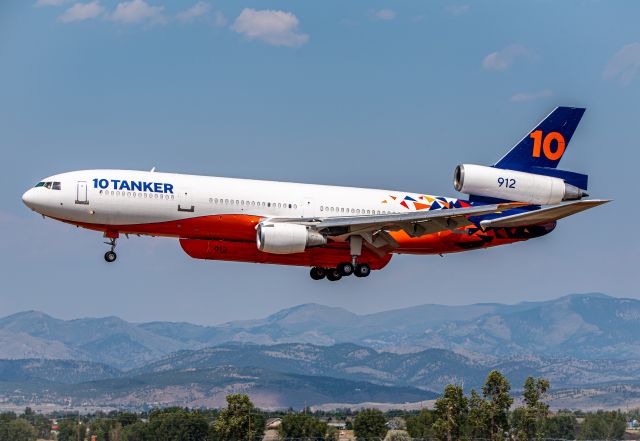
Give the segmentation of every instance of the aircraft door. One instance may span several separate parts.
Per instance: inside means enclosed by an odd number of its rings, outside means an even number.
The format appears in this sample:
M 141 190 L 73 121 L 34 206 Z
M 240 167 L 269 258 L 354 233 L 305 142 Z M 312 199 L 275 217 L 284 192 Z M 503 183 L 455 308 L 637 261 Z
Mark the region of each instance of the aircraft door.
M 76 204 L 88 205 L 89 203 L 87 195 L 87 185 L 86 181 L 78 181 L 77 184 L 77 193 L 75 203 Z
M 192 191 L 190 188 L 182 188 L 179 193 L 178 203 L 177 210 L 180 212 L 184 212 L 195 213 L 195 208 L 194 201 Z

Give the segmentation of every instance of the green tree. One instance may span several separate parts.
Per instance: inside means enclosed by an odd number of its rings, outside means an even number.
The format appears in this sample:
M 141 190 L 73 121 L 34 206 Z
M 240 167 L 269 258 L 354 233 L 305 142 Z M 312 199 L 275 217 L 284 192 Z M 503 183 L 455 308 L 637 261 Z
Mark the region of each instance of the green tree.
M 213 425 L 212 435 L 216 440 L 223 441 L 229 441 L 252 440 L 258 437 L 261 437 L 264 432 L 264 416 L 258 412 L 246 394 L 233 394 L 226 397 L 227 403 L 227 407 L 220 412 Z
M 530 376 L 525 380 L 523 396 L 524 407 L 519 407 L 513 412 L 512 419 L 512 426 L 517 437 L 524 440 L 543 439 L 546 426 L 546 420 L 548 416 L 549 406 L 541 400 L 543 395 L 546 393 L 550 385 L 547 379 L 541 378 L 536 379 Z
M 491 436 L 491 422 L 490 407 L 488 402 L 474 390 L 472 390 L 468 402 L 469 407 L 468 422 L 468 427 L 467 431 L 472 438 L 477 439 L 489 439 Z
M 545 437 L 553 439 L 574 439 L 576 435 L 577 422 L 575 415 L 566 413 L 564 414 L 559 414 L 548 417 L 545 426 Z
M 117 415 L 116 420 L 120 423 L 122 427 L 126 427 L 127 426 L 135 423 L 138 422 L 138 416 L 134 413 L 124 412 Z
M 327 424 L 318 420 L 312 416 L 301 413 L 299 414 L 289 414 L 283 417 L 279 430 L 280 437 L 284 439 L 288 438 L 305 439 L 305 440 L 325 437 L 327 433 Z
M 148 423 L 138 422 L 131 424 L 126 425 L 122 430 L 121 435 L 121 441 L 153 441 L 149 433 Z
M 420 438 L 427 439 L 433 437 L 433 432 L 432 427 L 436 417 L 433 411 L 426 409 L 422 409 L 418 415 L 407 418 L 406 423 L 407 431 L 411 438 Z
M 112 431 L 116 430 L 116 425 L 119 425 L 116 420 L 108 419 L 96 419 L 91 422 L 90 429 L 90 435 L 95 436 L 97 441 L 112 441 L 117 437 L 112 437 Z
M 580 428 L 578 439 L 585 440 L 591 440 L 595 439 L 602 440 L 613 440 L 622 439 L 626 429 L 626 420 L 623 414 L 619 412 L 609 412 L 599 411 L 595 413 L 586 414 L 585 419 Z
M 506 378 L 498 371 L 492 370 L 488 375 L 482 389 L 484 398 L 488 401 L 488 405 L 490 428 L 490 440 L 501 440 L 505 438 L 505 434 L 509 429 L 509 410 L 513 402 L 513 398 L 509 395 L 510 389 L 510 385 Z
M 37 431 L 29 422 L 24 419 L 15 419 L 7 423 L 6 437 L 7 435 L 6 441 L 35 441 L 37 438 Z
M 387 433 L 386 420 L 383 413 L 376 409 L 364 409 L 356 415 L 353 425 L 354 434 L 358 440 L 366 440 L 383 439 Z
M 432 427 L 435 435 L 440 439 L 445 439 L 449 441 L 460 439 L 464 425 L 465 425 L 468 412 L 468 400 L 464 395 L 462 387 L 450 384 L 445 387 L 443 396 L 436 400 L 435 407 L 435 413 L 437 418 Z
M 206 441 L 209 427 L 207 420 L 200 412 L 190 412 L 184 409 L 172 408 L 154 412 L 150 415 L 149 422 L 146 428 L 150 440 L 157 441 Z
M 17 416 L 11 412 L 4 413 L 0 413 L 0 441 L 12 441 L 9 436 L 9 428 L 12 421 L 16 420 Z
M 74 419 L 67 419 L 60 422 L 59 425 L 58 441 L 85 441 L 86 437 L 86 427 L 83 423 L 78 421 Z

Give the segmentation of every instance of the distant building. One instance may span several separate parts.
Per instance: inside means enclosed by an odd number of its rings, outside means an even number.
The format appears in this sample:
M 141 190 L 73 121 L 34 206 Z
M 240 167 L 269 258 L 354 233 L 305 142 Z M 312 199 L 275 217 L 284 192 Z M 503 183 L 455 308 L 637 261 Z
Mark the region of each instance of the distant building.
M 328 426 L 333 427 L 334 427 L 339 430 L 345 430 L 346 428 L 346 422 L 327 422 Z
M 636 429 L 640 428 L 640 424 L 637 419 L 633 419 L 627 423 L 627 425 L 629 429 Z

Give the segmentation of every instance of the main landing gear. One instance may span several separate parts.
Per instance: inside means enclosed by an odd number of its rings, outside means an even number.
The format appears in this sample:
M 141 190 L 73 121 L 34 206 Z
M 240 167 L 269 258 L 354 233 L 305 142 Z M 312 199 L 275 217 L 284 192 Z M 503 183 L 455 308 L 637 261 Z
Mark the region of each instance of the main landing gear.
M 310 271 L 310 277 L 314 280 L 320 280 L 326 277 L 330 281 L 337 281 L 344 277 L 349 276 L 353 274 L 357 277 L 366 277 L 370 275 L 371 269 L 369 265 L 365 263 L 353 265 L 352 263 L 347 262 L 339 264 L 336 268 L 313 267 Z
M 315 280 L 320 280 L 326 277 L 329 281 L 335 281 L 339 280 L 343 277 L 349 276 L 353 274 L 357 277 L 367 277 L 371 274 L 371 269 L 369 265 L 365 263 L 358 263 L 357 261 L 362 252 L 362 248 L 363 240 L 361 236 L 354 235 L 349 238 L 350 246 L 350 253 L 352 258 L 352 262 L 345 262 L 338 264 L 336 268 L 327 268 L 315 267 L 311 268 L 310 273 L 311 278 Z
M 116 242 L 116 238 L 109 238 L 109 241 L 104 244 L 110 245 L 111 249 L 104 254 L 104 258 L 106 262 L 110 263 L 114 262 L 117 258 L 117 254 L 115 252 Z

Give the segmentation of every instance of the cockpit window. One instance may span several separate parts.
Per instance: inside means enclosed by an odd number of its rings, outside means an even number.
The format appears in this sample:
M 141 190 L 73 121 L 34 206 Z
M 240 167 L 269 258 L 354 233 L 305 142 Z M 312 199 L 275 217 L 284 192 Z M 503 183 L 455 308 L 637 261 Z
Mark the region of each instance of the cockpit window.
M 41 182 L 37 183 L 35 187 L 41 187 L 45 185 L 45 182 Z
M 61 190 L 61 183 L 59 182 L 53 182 L 52 187 L 53 190 Z
M 52 183 L 53 182 L 45 182 L 45 183 L 44 187 L 48 189 L 51 189 Z

